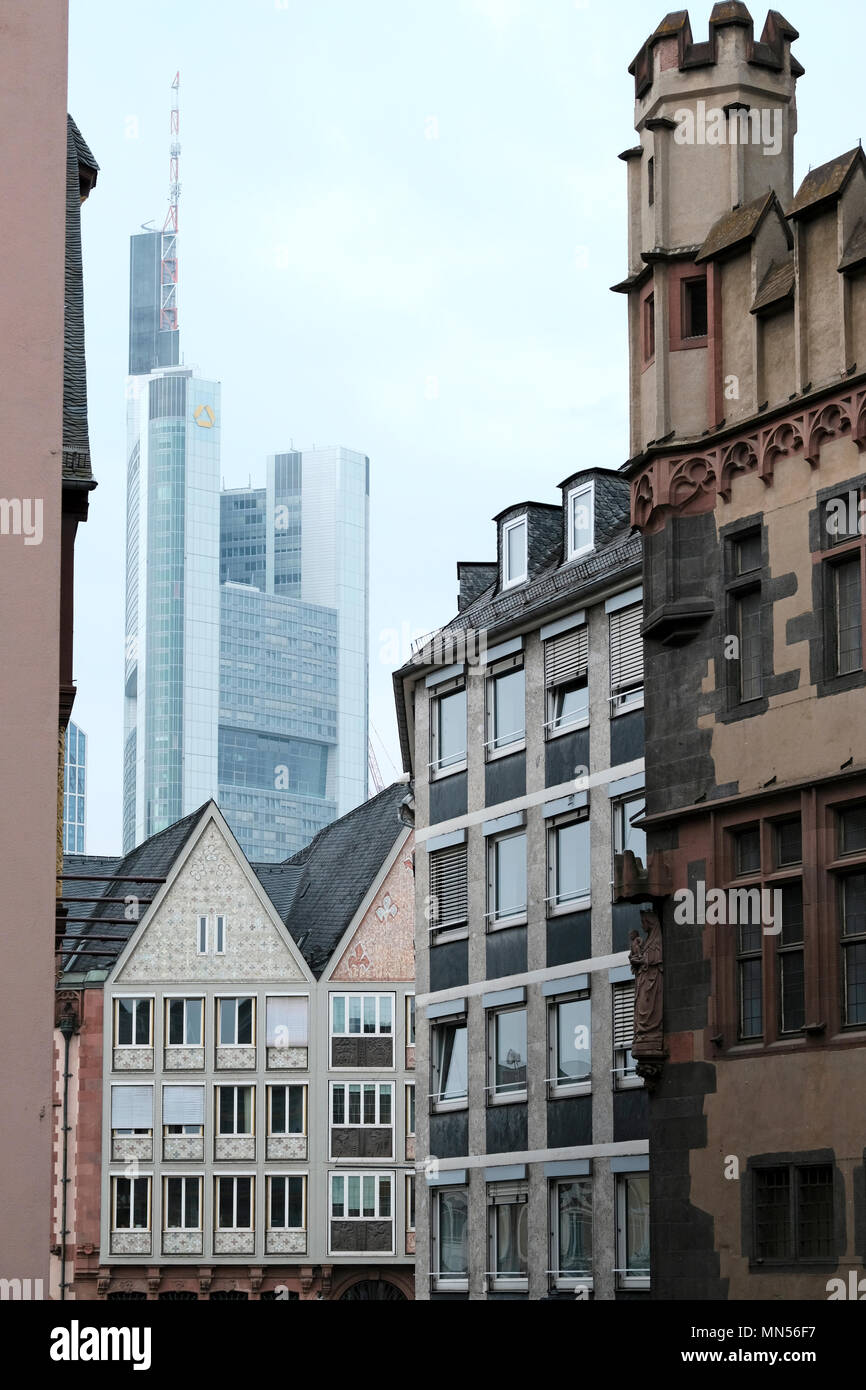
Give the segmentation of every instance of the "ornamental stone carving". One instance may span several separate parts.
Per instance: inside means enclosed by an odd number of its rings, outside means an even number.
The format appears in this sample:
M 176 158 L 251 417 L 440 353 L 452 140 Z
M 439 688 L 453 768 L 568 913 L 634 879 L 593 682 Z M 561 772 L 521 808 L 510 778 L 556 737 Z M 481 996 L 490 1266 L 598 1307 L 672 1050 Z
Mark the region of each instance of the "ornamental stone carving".
M 283 1069 L 306 1069 L 308 1065 L 308 1049 L 303 1046 L 295 1046 L 291 1047 L 267 1047 L 267 1066 L 268 1070 Z
M 245 869 L 215 823 L 209 822 L 176 879 L 120 973 L 118 981 L 176 982 L 250 980 L 301 980 L 305 976 L 285 933 L 277 926 L 259 890 L 249 880 Z M 225 953 L 198 954 L 197 927 L 199 914 L 217 912 L 225 918 Z
M 170 1230 L 164 1232 L 162 1246 L 164 1254 L 200 1255 L 202 1251 L 202 1232 L 196 1231 Z
M 373 980 L 378 981 L 411 981 L 414 977 L 414 878 L 410 857 L 404 855 L 393 864 L 374 899 L 345 950 L 332 976 L 335 981 Z
M 249 1160 L 255 1158 L 255 1136 L 217 1136 L 215 1140 L 215 1159 L 220 1160 Z
M 146 1136 L 122 1136 L 112 1138 L 112 1161 L 122 1161 L 133 1159 L 151 1161 L 153 1156 L 153 1144 L 152 1137 Z
M 113 1049 L 113 1068 L 117 1071 L 153 1071 L 154 1058 L 152 1048 L 134 1047 L 126 1047 Z
M 179 1047 L 175 1046 L 164 1049 L 164 1069 L 168 1071 L 189 1070 L 203 1070 L 205 1063 L 204 1047 Z
M 189 1160 L 204 1161 L 204 1136 L 184 1135 L 166 1135 L 163 1141 L 163 1156 L 165 1160 Z
M 300 1135 L 276 1135 L 267 1137 L 266 1146 L 266 1156 L 268 1160 L 304 1160 L 307 1156 L 307 1137 Z
M 151 1250 L 151 1233 L 146 1231 L 122 1231 L 112 1233 L 110 1246 L 112 1254 L 149 1254 Z
M 669 513 L 696 514 L 713 510 L 718 498 L 728 502 L 734 477 L 754 471 L 767 486 L 772 485 L 776 462 L 802 452 L 812 468 L 819 468 L 822 444 L 839 438 L 852 437 L 859 452 L 866 450 L 866 386 L 831 393 L 815 404 L 802 406 L 757 428 L 745 429 L 708 448 L 680 448 L 676 453 L 655 455 L 632 479 L 632 522 L 646 532 L 661 530 Z
M 255 1233 L 251 1231 L 215 1231 L 214 1236 L 214 1254 L 253 1254 L 255 1249 Z
M 306 1233 L 302 1231 L 268 1231 L 266 1237 L 266 1253 L 271 1254 L 299 1254 L 306 1253 Z

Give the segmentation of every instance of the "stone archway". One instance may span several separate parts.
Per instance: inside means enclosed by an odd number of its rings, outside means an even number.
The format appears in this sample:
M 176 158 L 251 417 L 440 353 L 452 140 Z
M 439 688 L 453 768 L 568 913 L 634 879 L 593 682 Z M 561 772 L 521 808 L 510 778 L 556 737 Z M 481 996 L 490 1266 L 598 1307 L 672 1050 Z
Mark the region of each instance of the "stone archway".
M 339 1297 L 339 1301 L 408 1301 L 403 1291 L 394 1284 L 385 1279 L 379 1278 L 366 1278 L 351 1284 Z

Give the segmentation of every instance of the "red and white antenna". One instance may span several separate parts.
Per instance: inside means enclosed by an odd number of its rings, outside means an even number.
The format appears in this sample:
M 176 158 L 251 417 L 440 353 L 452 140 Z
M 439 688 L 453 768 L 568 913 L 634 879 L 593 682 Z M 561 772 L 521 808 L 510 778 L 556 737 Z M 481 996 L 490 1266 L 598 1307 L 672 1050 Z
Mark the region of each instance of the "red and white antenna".
M 177 251 L 179 180 L 179 157 L 181 148 L 179 140 L 179 70 L 171 85 L 173 95 L 170 119 L 170 167 L 169 206 L 162 231 L 161 252 L 161 286 L 160 331 L 178 331 L 177 285 L 178 281 L 178 255 Z

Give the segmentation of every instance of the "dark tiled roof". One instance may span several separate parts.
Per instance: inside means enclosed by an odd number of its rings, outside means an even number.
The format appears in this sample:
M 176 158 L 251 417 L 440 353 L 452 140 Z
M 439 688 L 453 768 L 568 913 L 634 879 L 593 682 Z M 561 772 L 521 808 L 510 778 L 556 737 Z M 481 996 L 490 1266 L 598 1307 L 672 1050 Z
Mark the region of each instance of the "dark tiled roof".
M 407 783 L 395 783 L 336 821 L 322 829 L 305 849 L 279 865 L 253 865 L 253 868 L 314 974 L 320 976 L 402 831 L 399 808 L 409 793 Z
M 827 199 L 837 196 L 842 190 L 853 168 L 858 161 L 866 168 L 866 157 L 859 145 L 808 172 L 800 186 L 788 211 L 788 217 L 796 216 Z
M 763 279 L 749 312 L 756 313 L 772 304 L 782 301 L 793 294 L 795 279 L 794 257 L 792 253 L 780 262 L 773 262 Z
M 845 248 L 839 266 L 839 270 L 853 269 L 866 261 L 866 220 L 861 218 L 856 224 Z
M 777 200 L 773 192 L 769 190 L 749 203 L 733 209 L 719 218 L 710 230 L 696 258 L 696 263 L 701 263 L 752 239 L 755 235 L 764 217 Z
M 84 330 L 83 281 L 80 215 L 81 197 L 95 182 L 97 165 L 70 115 L 67 119 L 67 166 L 66 189 L 63 431 L 62 444 L 62 473 L 64 480 L 90 483 L 92 479 L 87 412 L 87 394 Z
M 64 951 L 64 970 L 110 969 L 136 925 L 135 921 L 112 922 L 107 919 L 124 917 L 124 899 L 132 896 L 140 899 L 142 916 L 162 885 L 158 883 L 143 883 L 130 876 L 138 875 L 148 878 L 164 878 L 209 804 L 205 805 L 142 843 L 122 858 L 72 855 L 64 856 L 64 874 L 97 873 L 114 873 L 118 877 L 111 883 L 93 883 L 92 888 L 86 883 L 64 882 L 63 901 L 70 904 L 70 935 L 92 936 L 103 935 L 110 939 L 92 942 L 94 949 L 113 952 L 111 956 L 97 956 L 79 948 L 74 951 Z M 103 900 L 87 905 L 74 906 L 75 899 L 98 896 Z M 109 866 L 97 870 L 96 865 Z

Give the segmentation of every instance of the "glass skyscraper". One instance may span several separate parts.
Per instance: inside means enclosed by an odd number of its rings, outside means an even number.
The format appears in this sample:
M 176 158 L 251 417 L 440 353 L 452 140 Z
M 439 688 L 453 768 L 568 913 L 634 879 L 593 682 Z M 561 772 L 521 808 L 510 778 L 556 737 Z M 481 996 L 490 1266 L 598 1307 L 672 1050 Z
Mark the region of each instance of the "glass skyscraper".
M 86 734 L 71 721 L 66 729 L 64 773 L 63 844 L 63 852 L 69 854 L 85 854 L 86 832 Z
M 220 491 L 220 386 L 181 366 L 159 364 L 177 357 L 177 333 L 168 346 L 158 328 L 158 293 L 148 295 L 145 280 L 160 273 L 156 254 L 148 260 L 135 236 L 132 245 L 127 473 L 127 558 L 123 844 L 125 852 L 214 796 L 250 860 L 279 861 L 303 847 L 317 831 L 367 798 L 368 727 L 369 462 L 365 455 L 340 447 L 275 454 L 268 459 L 265 487 Z

